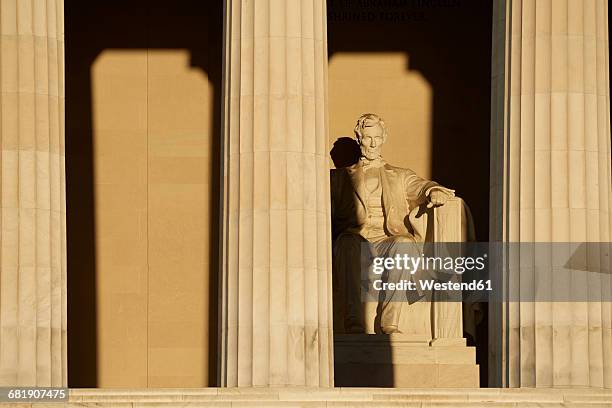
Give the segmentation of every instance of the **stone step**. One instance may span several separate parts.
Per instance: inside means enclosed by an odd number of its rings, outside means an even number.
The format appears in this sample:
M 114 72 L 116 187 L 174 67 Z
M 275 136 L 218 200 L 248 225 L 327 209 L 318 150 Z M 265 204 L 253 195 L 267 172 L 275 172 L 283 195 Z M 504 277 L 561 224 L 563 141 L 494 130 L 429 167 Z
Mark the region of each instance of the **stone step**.
M 476 347 L 467 347 L 464 338 L 441 339 L 431 340 L 431 336 L 412 334 L 371 335 L 367 334 L 339 334 L 334 337 L 335 382 L 336 386 L 359 387 L 436 388 L 454 388 L 477 387 L 479 383 L 479 368 L 476 362 Z
M 340 388 L 328 389 L 295 387 L 297 388 L 230 388 L 152 389 L 71 389 L 69 403 L 65 404 L 54 404 L 48 406 L 129 408 L 146 407 L 392 407 L 485 407 L 489 408 L 506 407 L 612 407 L 612 390 L 598 389 L 472 389 L 442 389 Z M 31 404 L 32 408 L 44 408 L 39 404 Z
M 200 407 L 223 408 L 249 407 L 258 408 L 332 408 L 427 408 L 526 408 L 530 407 L 549 408 L 610 408 L 612 404 L 608 403 L 544 403 L 506 402 L 484 403 L 473 402 L 467 403 L 433 402 L 411 402 L 391 401 L 382 403 L 375 401 L 203 401 L 201 402 L 125 402 L 121 403 L 99 402 L 73 402 L 65 404 L 48 404 L 34 403 L 30 405 L 20 405 L 13 408 L 35 408 L 85 408 L 89 407 L 102 408 L 160 408 L 164 407 L 181 408 L 195 408 Z

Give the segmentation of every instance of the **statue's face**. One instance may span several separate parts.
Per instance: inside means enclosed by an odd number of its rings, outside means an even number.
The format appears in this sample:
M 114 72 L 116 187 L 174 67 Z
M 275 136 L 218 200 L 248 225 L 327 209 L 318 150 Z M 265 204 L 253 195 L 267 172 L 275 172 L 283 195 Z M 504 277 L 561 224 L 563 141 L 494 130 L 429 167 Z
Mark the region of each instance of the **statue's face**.
M 362 156 L 370 160 L 374 160 L 381 156 L 381 149 L 384 142 L 384 132 L 381 126 L 377 125 L 378 126 L 365 127 L 362 132 L 362 136 L 360 141 L 360 145 Z

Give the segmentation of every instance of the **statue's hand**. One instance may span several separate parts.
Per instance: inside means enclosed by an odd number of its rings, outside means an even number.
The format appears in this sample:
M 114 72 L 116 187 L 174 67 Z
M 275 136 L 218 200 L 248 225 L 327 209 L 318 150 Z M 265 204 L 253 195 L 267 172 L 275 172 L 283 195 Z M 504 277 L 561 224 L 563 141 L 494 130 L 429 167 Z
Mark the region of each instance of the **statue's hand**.
M 440 206 L 445 204 L 450 198 L 454 197 L 454 191 L 449 189 L 443 188 L 433 188 L 429 195 L 429 202 L 426 208 L 431 208 L 435 206 Z

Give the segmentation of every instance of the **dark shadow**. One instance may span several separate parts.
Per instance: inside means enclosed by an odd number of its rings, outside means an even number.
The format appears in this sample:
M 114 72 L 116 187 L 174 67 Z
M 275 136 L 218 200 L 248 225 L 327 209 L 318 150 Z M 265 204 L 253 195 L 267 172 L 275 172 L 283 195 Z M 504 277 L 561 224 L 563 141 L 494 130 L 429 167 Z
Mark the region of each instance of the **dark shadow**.
M 335 141 L 330 153 L 330 155 L 334 164 L 335 168 L 347 167 L 357 163 L 359 160 L 361 153 L 359 145 L 354 138 L 344 137 L 340 137 Z
M 431 169 L 432 179 L 446 186 L 454 188 L 470 207 L 476 227 L 477 241 L 488 241 L 489 219 L 489 201 L 490 129 L 492 5 L 491 0 L 454 0 L 442 1 L 412 0 L 389 2 L 346 0 L 328 0 L 328 51 L 330 60 L 338 53 L 371 53 L 404 52 L 410 57 L 407 70 L 418 71 L 432 87 L 432 124 Z M 487 386 L 487 356 L 488 332 L 485 327 L 477 327 L 478 339 L 472 339 L 477 346 L 477 360 L 481 371 L 481 386 Z M 487 325 L 487 319 L 483 319 L 483 325 Z
M 97 336 L 96 279 L 95 268 L 96 264 L 93 179 L 93 150 L 90 87 L 90 64 L 93 60 L 85 58 L 77 62 L 66 64 L 64 75 L 68 78 L 65 89 L 67 101 L 79 100 L 79 104 L 66 103 L 65 138 L 66 203 L 67 253 L 67 270 L 68 378 L 70 387 L 97 387 Z M 67 52 L 70 52 L 69 42 L 66 41 Z M 67 13 L 67 21 L 71 21 Z
M 378 364 L 377 361 L 390 361 L 392 352 L 390 335 L 380 334 L 374 335 L 360 334 L 349 334 L 345 335 L 336 335 L 334 341 L 334 361 L 344 361 L 344 363 L 335 363 L 335 387 L 396 387 L 393 372 L 390 368 L 390 365 Z
M 217 314 L 218 228 L 219 207 L 218 198 L 220 170 L 221 105 L 222 41 L 223 30 L 222 1 L 205 2 L 197 0 L 107 0 L 103 2 L 92 2 L 80 0 L 65 0 L 66 80 L 66 185 L 67 207 L 68 273 L 68 370 L 70 387 L 98 387 L 98 361 L 96 293 L 96 243 L 92 100 L 91 67 L 98 55 L 107 49 L 187 49 L 191 56 L 190 65 L 206 73 L 213 87 L 212 127 L 210 131 L 212 135 L 210 211 L 211 228 L 209 238 L 210 277 L 208 298 L 209 306 L 209 349 L 208 386 L 216 386 Z

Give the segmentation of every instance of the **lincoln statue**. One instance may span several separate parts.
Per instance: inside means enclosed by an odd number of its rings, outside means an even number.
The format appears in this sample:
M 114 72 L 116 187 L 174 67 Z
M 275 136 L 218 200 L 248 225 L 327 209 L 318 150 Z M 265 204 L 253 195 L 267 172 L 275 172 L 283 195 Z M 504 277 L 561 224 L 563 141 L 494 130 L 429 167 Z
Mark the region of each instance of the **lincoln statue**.
M 338 289 L 343 293 L 342 299 L 336 299 L 340 313 L 335 315 L 336 327 L 345 333 L 401 333 L 400 318 L 403 303 L 418 301 L 424 294 L 401 290 L 387 290 L 379 294 L 378 302 L 364 302 L 361 295 L 362 269 L 364 256 L 373 257 L 420 256 L 425 235 L 412 221 L 420 209 L 441 206 L 454 196 L 454 190 L 444 187 L 433 181 L 423 179 L 410 169 L 395 167 L 385 162 L 381 155 L 381 149 L 388 137 L 384 121 L 377 114 L 367 113 L 358 118 L 354 131 L 361 155 L 357 163 L 331 171 L 332 223 L 334 240 L 333 251 L 334 291 Z M 420 271 L 414 275 L 405 276 L 402 270 L 391 269 L 384 272 L 383 279 L 388 282 L 398 282 L 404 279 L 417 279 L 428 278 L 426 271 Z

